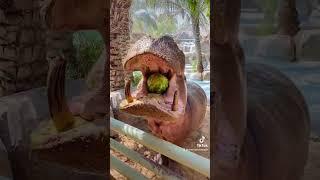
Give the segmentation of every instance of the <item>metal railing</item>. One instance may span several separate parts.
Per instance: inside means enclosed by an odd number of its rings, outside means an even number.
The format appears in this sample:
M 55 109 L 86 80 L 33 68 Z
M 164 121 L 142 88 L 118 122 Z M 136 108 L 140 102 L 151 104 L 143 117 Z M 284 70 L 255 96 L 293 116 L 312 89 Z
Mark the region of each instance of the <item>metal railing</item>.
M 139 143 L 159 153 L 164 155 L 169 158 L 193 170 L 198 172 L 207 177 L 210 177 L 210 163 L 209 159 L 203 157 L 173 144 L 158 138 L 148 133 L 110 117 L 110 126 L 111 130 L 121 134 L 125 135 Z M 128 148 L 114 140 L 110 138 L 110 147 L 115 150 L 126 156 L 130 159 L 140 164 L 164 179 L 179 179 L 181 178 L 169 169 L 145 158 L 140 154 Z M 111 168 L 116 170 L 123 175 L 131 179 L 144 179 L 147 178 L 138 173 L 138 172 L 122 162 L 115 157 L 111 155 Z

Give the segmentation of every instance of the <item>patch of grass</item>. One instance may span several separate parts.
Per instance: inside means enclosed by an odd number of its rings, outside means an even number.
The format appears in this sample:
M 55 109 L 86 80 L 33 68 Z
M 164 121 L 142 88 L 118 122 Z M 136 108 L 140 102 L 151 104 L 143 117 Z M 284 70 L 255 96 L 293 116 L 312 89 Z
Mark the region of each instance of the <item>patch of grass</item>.
M 102 52 L 104 46 L 104 42 L 101 36 L 98 32 L 94 31 L 78 31 L 80 32 L 75 32 L 73 35 L 73 45 L 75 50 L 75 54 L 76 58 L 72 60 L 68 63 L 67 70 L 67 77 L 73 79 L 80 79 L 85 78 L 85 77 L 88 73 L 93 65 L 98 59 Z

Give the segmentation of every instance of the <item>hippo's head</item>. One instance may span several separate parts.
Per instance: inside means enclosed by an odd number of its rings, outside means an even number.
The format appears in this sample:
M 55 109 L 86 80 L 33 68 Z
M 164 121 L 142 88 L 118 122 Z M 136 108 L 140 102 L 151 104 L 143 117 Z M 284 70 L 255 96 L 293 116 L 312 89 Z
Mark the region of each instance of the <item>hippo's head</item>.
M 99 29 L 105 26 L 104 22 L 107 14 L 107 0 L 43 0 L 41 7 L 41 13 L 44 20 L 49 28 L 53 30 L 68 30 L 91 29 Z
M 123 61 L 124 69 L 129 72 L 136 71 L 141 71 L 143 76 L 138 85 L 136 91 L 131 94 L 130 89 L 130 81 L 126 81 L 125 92 L 126 98 L 120 105 L 120 109 L 128 113 L 149 118 L 156 118 L 162 121 L 172 122 L 176 120 L 180 119 L 184 116 L 187 99 L 186 84 L 184 72 L 185 58 L 183 53 L 171 37 L 167 36 L 164 36 L 158 39 L 153 39 L 150 37 L 144 37 L 136 42 L 129 50 L 128 54 Z M 151 93 L 148 89 L 147 79 L 153 74 L 161 74 L 167 78 L 169 82 L 165 92 L 161 93 Z

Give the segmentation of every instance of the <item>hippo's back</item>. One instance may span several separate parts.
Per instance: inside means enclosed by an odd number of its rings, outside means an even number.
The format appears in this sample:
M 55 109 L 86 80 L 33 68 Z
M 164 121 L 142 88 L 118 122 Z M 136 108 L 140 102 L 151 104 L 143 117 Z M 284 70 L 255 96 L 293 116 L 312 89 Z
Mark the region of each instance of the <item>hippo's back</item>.
M 291 180 L 300 179 L 303 174 L 305 164 L 306 164 L 308 152 L 309 127 L 310 121 L 307 106 L 302 95 L 295 85 L 284 75 L 276 69 L 266 65 L 258 64 L 249 64 L 246 66 L 248 89 L 248 131 L 253 138 L 258 156 L 257 162 L 260 176 L 259 180 Z
M 204 90 L 197 84 L 193 82 L 187 82 L 187 102 L 191 109 L 192 109 L 191 118 L 194 121 L 190 122 L 192 123 L 192 130 L 198 129 L 198 128 L 203 121 L 206 113 L 207 105 L 207 97 Z

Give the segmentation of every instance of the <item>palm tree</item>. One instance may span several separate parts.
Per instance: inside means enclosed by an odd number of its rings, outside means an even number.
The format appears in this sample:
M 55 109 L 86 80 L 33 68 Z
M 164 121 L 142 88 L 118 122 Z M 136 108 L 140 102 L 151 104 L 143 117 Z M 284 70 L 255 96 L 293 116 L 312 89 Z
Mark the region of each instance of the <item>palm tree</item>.
M 145 1 L 139 0 L 137 1 L 132 2 L 131 12 L 132 25 L 133 31 L 135 30 L 141 32 L 145 32 L 150 30 L 151 29 L 157 29 L 157 15 L 152 11 L 148 10 L 145 3 L 142 3 Z
M 124 83 L 125 73 L 123 70 L 121 62 L 122 58 L 126 55 L 126 52 L 129 47 L 128 46 L 130 39 L 130 20 L 129 16 L 130 8 L 132 3 L 131 0 L 112 0 L 110 10 L 110 54 L 110 83 L 111 91 L 115 91 L 124 87 Z
M 158 38 L 163 35 L 172 33 L 176 32 L 177 28 L 177 23 L 176 19 L 172 16 L 162 15 L 158 15 L 153 12 L 146 9 L 140 9 L 136 10 L 132 10 L 134 11 L 131 13 L 133 25 L 132 23 L 132 29 L 131 33 L 135 34 L 136 33 L 141 34 L 139 33 L 147 34 L 155 38 Z
M 299 30 L 299 26 L 298 15 L 296 8 L 296 4 L 295 0 L 283 0 L 281 1 L 280 2 L 280 7 L 278 16 L 279 20 L 279 29 L 278 33 L 283 35 L 287 35 L 292 36 L 296 35 Z
M 279 22 L 278 29 L 279 27 L 278 34 L 291 36 L 290 37 L 290 41 L 292 42 L 294 50 L 294 56 L 292 60 L 293 61 L 297 60 L 296 59 L 296 47 L 294 39 L 294 37 L 298 32 L 300 30 L 299 26 L 298 15 L 296 8 L 296 4 L 295 0 L 284 0 L 280 1 L 280 7 L 278 16 Z
M 187 18 L 191 20 L 191 22 L 193 33 L 195 40 L 195 44 L 198 62 L 197 63 L 197 72 L 201 73 L 201 80 L 202 78 L 203 67 L 202 60 L 202 56 L 200 40 L 200 24 L 204 24 L 208 22 L 207 18 L 209 17 L 209 8 L 210 0 L 165 0 L 161 1 L 151 0 L 147 0 L 147 4 L 151 7 L 158 10 L 162 12 L 168 13 L 176 15 L 182 15 L 183 18 Z
M 145 9 L 140 9 L 132 13 L 132 21 L 136 23 L 139 28 L 140 31 L 148 31 L 148 29 L 153 28 L 153 29 L 157 29 L 157 25 L 156 18 L 154 14 L 150 12 Z
M 155 38 L 158 38 L 166 34 L 172 34 L 177 31 L 178 23 L 176 18 L 174 15 L 162 14 L 157 13 L 155 9 L 148 7 L 148 6 L 145 0 L 136 0 L 132 2 L 131 12 L 132 26 L 131 33 L 134 34 L 146 34 L 151 36 Z

